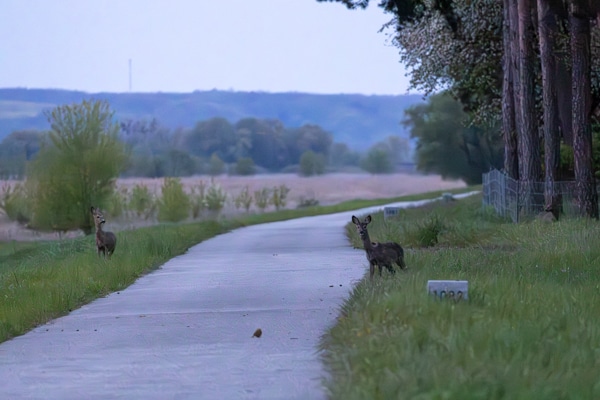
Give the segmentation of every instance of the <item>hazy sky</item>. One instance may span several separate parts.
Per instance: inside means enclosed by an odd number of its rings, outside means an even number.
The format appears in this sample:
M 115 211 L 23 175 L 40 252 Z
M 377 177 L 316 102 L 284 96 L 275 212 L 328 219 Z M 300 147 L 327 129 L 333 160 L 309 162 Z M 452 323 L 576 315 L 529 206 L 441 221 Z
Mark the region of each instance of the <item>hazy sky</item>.
M 134 92 L 186 92 L 216 89 L 242 91 L 387 94 L 406 94 L 409 80 L 399 60 L 398 50 L 389 43 L 386 34 L 377 32 L 392 17 L 376 6 L 375 0 L 367 10 L 348 10 L 339 3 L 318 3 L 314 0 L 0 0 L 0 87 L 55 88 L 81 90 L 89 92 L 127 92 L 129 88 L 129 59 L 132 65 L 132 88 Z

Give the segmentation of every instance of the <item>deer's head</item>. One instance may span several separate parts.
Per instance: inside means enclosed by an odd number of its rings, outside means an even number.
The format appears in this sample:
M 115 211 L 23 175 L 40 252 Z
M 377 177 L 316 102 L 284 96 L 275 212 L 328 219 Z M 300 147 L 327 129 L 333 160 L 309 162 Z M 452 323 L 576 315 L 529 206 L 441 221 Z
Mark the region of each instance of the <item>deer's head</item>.
M 91 211 L 96 227 L 101 227 L 102 224 L 106 222 L 102 213 L 99 209 L 92 206 L 91 209 Z
M 361 238 L 362 239 L 366 239 L 369 237 L 368 234 L 367 226 L 371 221 L 371 216 L 369 215 L 363 220 L 365 221 L 360 221 L 360 219 L 355 216 L 352 216 L 352 222 L 354 223 Z

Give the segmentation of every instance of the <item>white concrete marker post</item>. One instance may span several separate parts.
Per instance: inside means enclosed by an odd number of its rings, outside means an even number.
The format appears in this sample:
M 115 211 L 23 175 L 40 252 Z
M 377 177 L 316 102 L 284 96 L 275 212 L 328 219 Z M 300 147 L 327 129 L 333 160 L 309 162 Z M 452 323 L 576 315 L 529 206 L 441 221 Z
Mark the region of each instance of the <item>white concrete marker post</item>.
M 450 280 L 429 280 L 427 283 L 427 287 L 428 293 L 440 299 L 467 300 L 468 298 L 468 281 Z
M 386 220 L 390 217 L 393 217 L 398 216 L 403 208 L 399 207 L 384 207 L 384 220 Z

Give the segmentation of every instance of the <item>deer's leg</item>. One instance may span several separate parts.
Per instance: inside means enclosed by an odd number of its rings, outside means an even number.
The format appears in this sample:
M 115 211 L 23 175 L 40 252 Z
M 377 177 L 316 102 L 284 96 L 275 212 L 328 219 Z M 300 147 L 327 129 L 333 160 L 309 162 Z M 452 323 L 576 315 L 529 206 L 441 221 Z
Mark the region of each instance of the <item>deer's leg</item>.
M 375 269 L 375 264 L 371 262 L 370 265 L 370 279 L 372 280 L 374 275 Z

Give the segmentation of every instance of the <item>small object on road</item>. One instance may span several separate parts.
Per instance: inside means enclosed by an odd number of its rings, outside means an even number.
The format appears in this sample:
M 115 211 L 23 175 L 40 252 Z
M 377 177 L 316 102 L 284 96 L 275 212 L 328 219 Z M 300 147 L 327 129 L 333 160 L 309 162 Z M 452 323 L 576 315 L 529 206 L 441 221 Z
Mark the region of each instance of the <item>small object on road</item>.
M 252 337 L 260 338 L 262 334 L 262 331 L 259 327 L 254 333 Z

